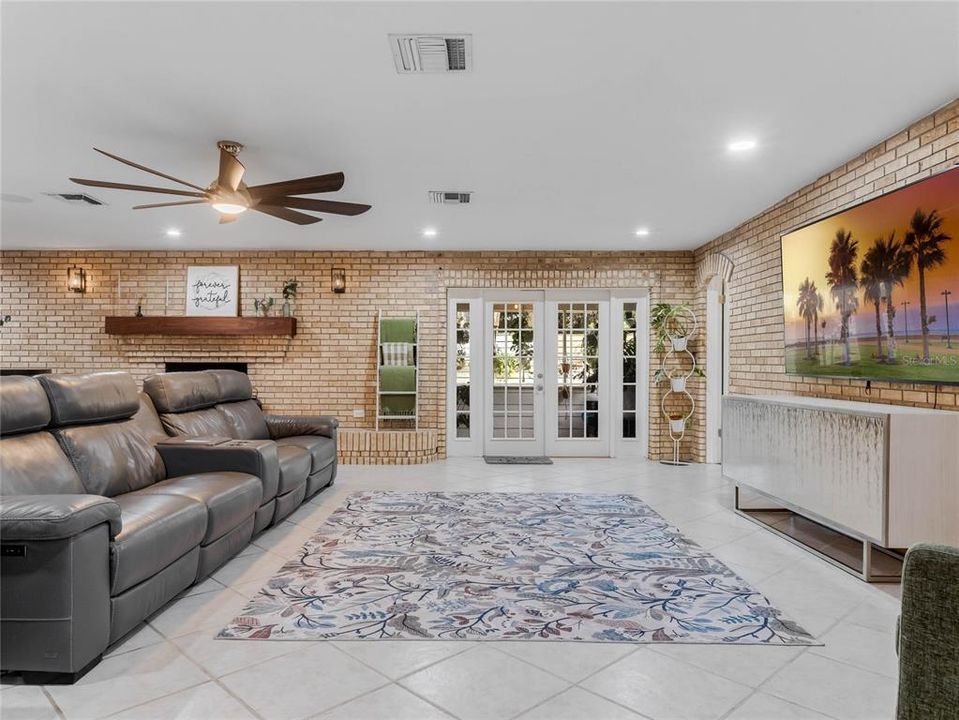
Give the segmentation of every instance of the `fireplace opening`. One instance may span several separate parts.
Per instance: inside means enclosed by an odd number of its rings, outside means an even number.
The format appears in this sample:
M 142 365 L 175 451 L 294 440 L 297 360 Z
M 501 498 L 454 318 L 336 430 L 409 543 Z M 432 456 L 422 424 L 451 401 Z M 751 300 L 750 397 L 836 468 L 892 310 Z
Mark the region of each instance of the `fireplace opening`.
M 248 374 L 248 364 L 241 362 L 194 361 L 189 362 L 165 362 L 165 372 L 175 372 L 198 371 L 212 369 L 218 369 L 235 370 L 243 373 Z

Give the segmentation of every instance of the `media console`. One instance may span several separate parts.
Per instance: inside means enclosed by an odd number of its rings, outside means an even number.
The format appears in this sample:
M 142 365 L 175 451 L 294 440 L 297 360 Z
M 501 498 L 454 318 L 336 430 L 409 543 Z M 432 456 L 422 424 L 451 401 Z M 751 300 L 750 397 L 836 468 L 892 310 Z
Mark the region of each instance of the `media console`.
M 736 485 L 736 508 L 739 512 L 869 581 L 898 580 L 898 564 L 889 560 L 917 541 L 959 545 L 959 412 L 807 397 L 726 395 L 722 402 L 723 474 Z M 851 549 L 861 547 L 861 557 Z

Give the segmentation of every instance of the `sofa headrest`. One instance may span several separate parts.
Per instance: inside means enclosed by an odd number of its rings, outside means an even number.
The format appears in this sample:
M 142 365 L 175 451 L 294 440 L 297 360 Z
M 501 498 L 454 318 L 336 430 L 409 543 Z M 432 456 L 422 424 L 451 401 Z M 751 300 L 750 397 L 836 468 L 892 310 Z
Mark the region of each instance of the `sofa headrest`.
M 135 382 L 130 374 L 122 371 L 69 375 L 43 375 L 38 377 L 49 401 L 53 425 L 61 426 L 107 422 L 132 417 L 139 408 L 138 390 Z
M 253 391 L 249 376 L 245 373 L 233 370 L 207 370 L 209 374 L 213 375 L 219 389 L 219 402 L 230 402 L 248 400 L 253 397 Z
M 158 374 L 147 378 L 143 384 L 143 390 L 150 397 L 158 413 L 175 413 L 202 409 L 214 406 L 220 401 L 220 390 L 215 377 L 209 371 L 194 371 L 192 372 L 175 372 Z
M 40 430 L 47 426 L 51 419 L 50 405 L 42 386 L 35 377 L 21 376 L 0 376 L 0 434 L 7 435 Z

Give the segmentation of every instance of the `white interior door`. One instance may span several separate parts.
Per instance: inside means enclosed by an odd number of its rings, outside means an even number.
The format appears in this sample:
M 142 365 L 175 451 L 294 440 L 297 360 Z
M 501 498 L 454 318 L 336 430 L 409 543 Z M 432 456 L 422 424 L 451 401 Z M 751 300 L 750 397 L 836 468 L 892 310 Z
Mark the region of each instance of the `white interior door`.
M 529 455 L 543 455 L 545 451 L 544 404 L 544 293 L 540 291 L 488 291 L 485 295 L 485 326 L 488 363 L 486 370 L 485 434 L 484 454 L 508 456 Z

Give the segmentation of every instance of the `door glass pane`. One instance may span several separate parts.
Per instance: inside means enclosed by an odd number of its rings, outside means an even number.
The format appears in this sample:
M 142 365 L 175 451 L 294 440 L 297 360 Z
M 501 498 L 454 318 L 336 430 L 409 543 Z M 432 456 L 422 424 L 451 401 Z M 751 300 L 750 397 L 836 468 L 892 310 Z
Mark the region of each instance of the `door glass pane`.
M 557 396 L 558 406 L 556 432 L 557 438 L 595 438 L 599 436 L 599 385 L 601 381 L 599 373 L 599 337 L 600 315 L 598 303 L 560 303 L 558 307 L 556 331 L 557 377 Z
M 623 384 L 622 389 L 623 399 L 622 437 L 629 439 L 637 438 L 636 413 L 637 386 L 636 369 L 637 365 L 636 340 L 636 302 L 624 303 L 621 333 L 623 364 Z
M 470 303 L 457 303 L 455 313 L 456 355 L 456 438 L 470 438 L 471 389 L 470 382 L 470 355 L 471 349 L 470 336 L 471 332 L 470 319 Z
M 494 416 L 493 439 L 535 439 L 535 385 L 536 359 L 534 355 L 534 305 L 530 303 L 494 303 L 492 317 L 493 341 L 492 345 L 493 405 Z

